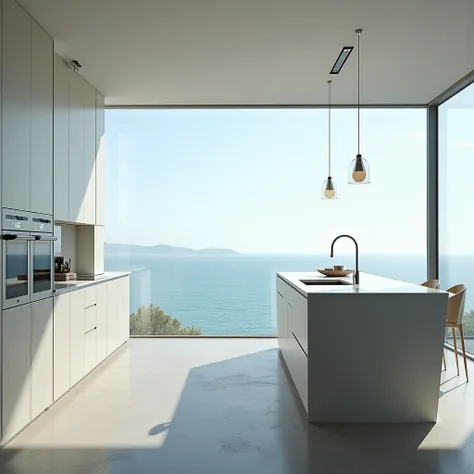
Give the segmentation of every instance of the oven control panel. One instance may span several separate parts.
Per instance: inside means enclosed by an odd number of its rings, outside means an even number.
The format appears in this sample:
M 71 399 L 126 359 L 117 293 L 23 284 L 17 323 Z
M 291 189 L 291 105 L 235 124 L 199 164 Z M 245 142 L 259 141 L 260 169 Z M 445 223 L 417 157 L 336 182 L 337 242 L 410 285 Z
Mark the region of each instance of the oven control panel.
M 53 233 L 54 227 L 53 220 L 52 216 L 33 213 L 31 213 L 31 221 L 30 230 L 34 232 L 49 233 Z
M 29 231 L 31 227 L 31 213 L 23 211 L 16 210 L 4 208 L 2 210 L 2 230 L 21 231 Z
M 40 214 L 5 208 L 2 208 L 2 231 L 30 232 L 46 233 L 50 234 L 53 233 L 54 225 L 53 217 L 49 215 Z

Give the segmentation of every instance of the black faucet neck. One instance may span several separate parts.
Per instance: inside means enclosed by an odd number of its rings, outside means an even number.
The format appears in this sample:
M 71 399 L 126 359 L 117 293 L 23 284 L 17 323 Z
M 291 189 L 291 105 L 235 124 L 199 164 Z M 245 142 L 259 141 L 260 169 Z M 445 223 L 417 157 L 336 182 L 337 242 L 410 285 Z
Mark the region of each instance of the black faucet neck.
M 359 284 L 359 253 L 358 244 L 356 240 L 351 236 L 347 234 L 344 234 L 340 235 L 334 239 L 331 245 L 331 250 L 330 257 L 333 258 L 334 254 L 334 245 L 338 239 L 345 237 L 351 239 L 355 245 L 355 254 L 356 266 L 354 276 L 354 280 L 356 284 Z

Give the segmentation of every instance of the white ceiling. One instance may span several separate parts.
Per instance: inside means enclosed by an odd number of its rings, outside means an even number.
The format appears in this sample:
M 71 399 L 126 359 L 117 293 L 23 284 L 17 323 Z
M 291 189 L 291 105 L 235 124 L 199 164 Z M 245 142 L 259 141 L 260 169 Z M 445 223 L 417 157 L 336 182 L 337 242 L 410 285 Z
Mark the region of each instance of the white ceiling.
M 80 74 L 106 95 L 108 105 L 162 105 L 327 104 L 327 76 L 342 46 L 355 44 L 355 28 L 362 28 L 362 102 L 366 104 L 426 104 L 474 68 L 474 0 L 20 0 L 20 2 L 55 39 L 57 53 L 66 59 L 77 58 L 83 65 Z M 333 78 L 334 103 L 351 104 L 356 100 L 355 75 L 356 57 L 353 53 L 340 75 Z

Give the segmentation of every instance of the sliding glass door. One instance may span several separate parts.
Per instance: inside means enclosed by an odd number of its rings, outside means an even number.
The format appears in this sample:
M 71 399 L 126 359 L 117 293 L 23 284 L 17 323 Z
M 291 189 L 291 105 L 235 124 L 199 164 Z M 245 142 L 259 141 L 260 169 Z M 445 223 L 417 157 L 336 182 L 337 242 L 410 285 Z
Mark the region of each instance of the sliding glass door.
M 468 286 L 464 319 L 464 328 L 466 340 L 466 349 L 474 354 L 474 180 L 474 85 L 471 85 L 441 105 L 438 110 L 439 137 L 439 241 L 440 265 L 439 272 L 442 288 L 446 289 L 457 284 L 462 283 Z M 450 332 L 447 341 L 452 342 Z

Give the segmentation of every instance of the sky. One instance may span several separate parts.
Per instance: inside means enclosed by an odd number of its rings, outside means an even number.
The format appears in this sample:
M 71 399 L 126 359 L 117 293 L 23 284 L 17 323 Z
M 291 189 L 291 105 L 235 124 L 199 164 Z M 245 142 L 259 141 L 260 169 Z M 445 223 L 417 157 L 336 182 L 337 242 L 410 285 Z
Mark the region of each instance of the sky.
M 192 248 L 219 247 L 246 253 L 328 253 L 332 239 L 342 233 L 349 233 L 358 240 L 361 252 L 373 254 L 425 254 L 426 243 L 426 109 L 363 109 L 361 113 L 361 153 L 370 162 L 371 185 L 348 185 L 348 166 L 357 153 L 356 109 L 335 109 L 332 113 L 332 176 L 337 186 L 338 200 L 321 200 L 321 185 L 328 175 L 328 109 L 199 109 L 129 110 L 110 109 L 106 113 L 107 169 L 106 241 L 146 245 L 165 244 Z M 352 243 L 337 243 L 341 252 L 353 252 Z

